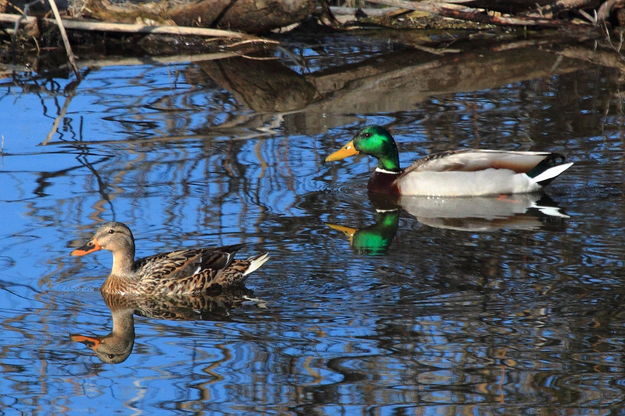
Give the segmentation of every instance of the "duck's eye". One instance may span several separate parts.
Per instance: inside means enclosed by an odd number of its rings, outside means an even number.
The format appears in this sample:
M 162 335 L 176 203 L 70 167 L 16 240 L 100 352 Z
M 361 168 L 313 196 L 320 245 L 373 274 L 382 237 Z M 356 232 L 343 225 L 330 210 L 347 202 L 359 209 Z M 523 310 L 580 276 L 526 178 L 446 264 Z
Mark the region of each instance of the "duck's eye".
M 112 234 L 116 232 L 114 231 L 116 230 L 110 229 L 108 230 L 108 234 Z
M 115 355 L 113 354 L 107 354 L 107 357 L 112 360 L 113 359 L 115 358 Z
M 368 132 L 366 134 L 365 132 L 363 136 L 366 138 L 372 137 L 371 136 L 372 134 Z

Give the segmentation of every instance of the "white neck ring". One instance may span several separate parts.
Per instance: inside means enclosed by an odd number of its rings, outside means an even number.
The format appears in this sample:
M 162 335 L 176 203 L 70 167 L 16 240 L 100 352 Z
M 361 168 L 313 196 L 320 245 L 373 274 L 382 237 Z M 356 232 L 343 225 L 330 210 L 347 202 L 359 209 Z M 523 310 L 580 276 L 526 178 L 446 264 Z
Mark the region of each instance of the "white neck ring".
M 399 175 L 401 173 L 399 172 L 386 170 L 378 167 L 376 167 L 375 172 L 389 174 L 395 175 Z

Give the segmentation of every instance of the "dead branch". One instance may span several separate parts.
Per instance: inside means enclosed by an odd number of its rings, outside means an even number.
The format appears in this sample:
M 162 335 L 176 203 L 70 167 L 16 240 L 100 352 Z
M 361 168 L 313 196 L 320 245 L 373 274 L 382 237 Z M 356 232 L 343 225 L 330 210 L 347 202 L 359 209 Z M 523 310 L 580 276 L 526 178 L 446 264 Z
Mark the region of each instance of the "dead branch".
M 183 36 L 187 35 L 205 37 L 210 37 L 233 38 L 245 40 L 254 40 L 255 42 L 269 44 L 280 44 L 276 41 L 252 36 L 243 33 L 219 29 L 199 28 L 194 27 L 163 25 L 151 25 L 116 23 L 108 23 L 87 21 L 83 21 L 68 19 L 61 19 L 63 26 L 67 29 L 91 31 L 111 32 L 134 33 L 177 35 Z M 11 14 L 0 13 L 0 22 L 6 22 L 13 23 L 23 17 L 17 15 Z M 28 23 L 34 23 L 37 19 L 33 17 L 27 17 L 22 20 Z M 52 19 L 42 19 L 49 23 L 57 23 Z
M 70 65 L 76 76 L 80 81 L 81 76 L 78 68 L 76 64 L 75 57 L 72 51 L 70 43 L 66 33 L 65 28 L 56 4 L 55 0 L 47 0 L 52 10 L 57 25 L 59 29 Z

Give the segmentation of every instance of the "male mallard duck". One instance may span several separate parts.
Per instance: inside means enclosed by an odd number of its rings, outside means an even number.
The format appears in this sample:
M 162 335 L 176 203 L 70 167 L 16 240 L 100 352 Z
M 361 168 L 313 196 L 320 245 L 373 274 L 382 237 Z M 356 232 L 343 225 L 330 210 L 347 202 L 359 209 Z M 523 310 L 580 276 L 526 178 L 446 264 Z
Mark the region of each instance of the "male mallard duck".
M 571 166 L 574 163 L 564 163 L 564 157 L 556 153 L 542 152 L 510 151 L 471 149 L 450 151 L 429 155 L 415 162 L 405 170 L 400 169 L 397 146 L 391 134 L 382 126 L 371 126 L 363 129 L 349 142 L 342 148 L 327 157 L 326 161 L 340 160 L 359 153 L 371 155 L 378 159 L 378 165 L 367 184 L 370 192 L 398 195 L 445 196 L 473 196 L 537 192 Z
M 244 260 L 234 260 L 234 254 L 244 246 L 240 244 L 215 248 L 186 249 L 167 253 L 161 253 L 134 261 L 135 250 L 134 239 L 130 230 L 125 224 L 118 222 L 108 222 L 98 228 L 93 238 L 83 246 L 71 252 L 72 256 L 82 256 L 103 249 L 113 252 L 113 266 L 109 276 L 101 288 L 102 293 L 137 295 L 183 295 L 203 293 L 216 289 L 242 286 L 247 275 L 259 268 L 269 259 L 268 253 L 264 253 Z

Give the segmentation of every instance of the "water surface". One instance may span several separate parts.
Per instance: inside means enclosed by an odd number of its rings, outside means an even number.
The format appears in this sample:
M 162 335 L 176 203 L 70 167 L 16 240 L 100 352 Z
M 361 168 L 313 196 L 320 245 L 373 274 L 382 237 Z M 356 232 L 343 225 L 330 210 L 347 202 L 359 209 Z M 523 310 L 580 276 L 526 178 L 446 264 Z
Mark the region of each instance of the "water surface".
M 8 413 L 38 414 L 376 414 L 617 414 L 623 405 L 624 280 L 623 121 L 622 78 L 617 70 L 572 59 L 563 46 L 483 45 L 440 56 L 392 45 L 376 34 L 289 43 L 291 55 L 276 51 L 277 61 L 262 61 L 237 58 L 200 62 L 92 67 L 81 82 L 44 73 L 18 74 L 0 81 L 0 184 L 1 358 L 0 404 Z M 102 252 L 82 258 L 69 257 L 71 249 L 87 239 L 99 223 L 111 220 L 124 221 L 135 231 L 138 256 L 184 247 L 246 243 L 242 256 L 269 250 L 272 260 L 248 278 L 248 287 L 260 301 L 226 302 L 199 316 L 163 316 L 145 305 L 131 305 L 143 312 L 134 316 L 134 346 L 120 364 L 103 363 L 89 348 L 71 339 L 69 334 L 108 335 L 119 307 L 110 308 L 98 291 L 110 267 L 110 253 Z M 576 164 L 548 188 L 548 199 L 516 199 L 512 212 L 472 207 L 470 217 L 442 213 L 450 206 L 423 206 L 427 201 L 403 201 L 404 209 L 379 214 L 364 188 L 375 161 L 364 157 L 325 165 L 322 160 L 364 126 L 376 123 L 391 128 L 400 146 L 403 165 L 430 152 L 462 147 L 558 151 Z M 536 204 L 551 207 L 556 216 L 532 207 Z M 367 239 L 354 236 L 360 229 L 370 233 Z

